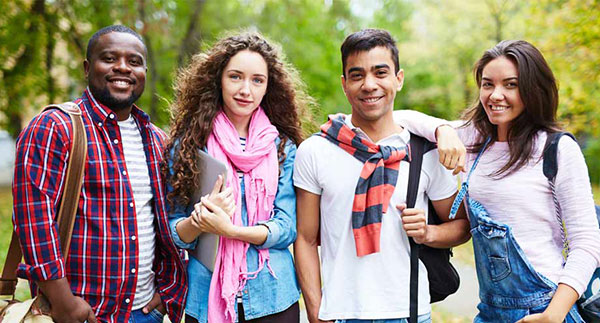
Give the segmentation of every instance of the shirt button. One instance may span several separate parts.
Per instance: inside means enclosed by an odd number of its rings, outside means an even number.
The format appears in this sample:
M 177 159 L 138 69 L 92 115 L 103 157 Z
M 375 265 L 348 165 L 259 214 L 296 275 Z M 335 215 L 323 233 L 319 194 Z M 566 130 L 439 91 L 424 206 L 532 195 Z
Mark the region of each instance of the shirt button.
M 101 121 L 100 123 L 99 121 L 98 126 L 102 127 L 102 125 L 103 125 Z
M 119 140 L 117 139 L 115 139 L 113 140 L 114 144 L 118 144 L 119 142 Z
M 115 115 L 114 117 L 114 114 L 110 114 L 109 117 L 110 119 L 114 119 Z
M 122 172 L 123 175 L 126 175 L 127 173 L 124 169 Z
M 126 301 L 125 302 L 128 304 L 130 303 L 130 299 L 128 298 L 124 300 Z
M 131 268 L 131 273 L 135 273 L 136 271 L 136 270 L 134 267 L 132 270 Z
M 131 203 L 130 201 L 129 206 L 133 208 L 134 207 L 134 203 L 132 201 Z
M 134 241 L 136 240 L 136 236 L 134 234 L 132 237 L 131 235 L 131 240 L 135 240 Z

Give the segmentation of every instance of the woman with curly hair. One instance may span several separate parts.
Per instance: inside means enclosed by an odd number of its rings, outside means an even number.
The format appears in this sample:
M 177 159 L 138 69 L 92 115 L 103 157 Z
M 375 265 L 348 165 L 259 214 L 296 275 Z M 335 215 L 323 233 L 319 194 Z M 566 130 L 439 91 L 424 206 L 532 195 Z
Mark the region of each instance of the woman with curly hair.
M 173 106 L 174 117 L 163 170 L 167 181 L 170 212 L 171 235 L 178 246 L 187 249 L 194 249 L 199 233 L 208 232 L 221 236 L 213 273 L 197 259 L 190 257 L 188 268 L 189 291 L 186 308 L 186 322 L 234 322 L 238 316 L 238 322 L 299 322 L 299 291 L 292 256 L 288 248 L 296 237 L 296 199 L 292 181 L 293 164 L 297 146 L 302 141 L 303 135 L 300 118 L 310 120 L 308 108 L 312 102 L 294 69 L 283 61 L 277 49 L 257 33 L 246 32 L 218 40 L 208 51 L 194 56 L 190 64 L 179 72 L 175 85 L 176 97 Z M 196 161 L 201 149 L 227 165 L 226 188 L 222 193 L 202 198 L 199 204 L 192 205 L 190 199 L 201 176 Z M 235 201 L 235 207 L 229 207 L 229 201 Z

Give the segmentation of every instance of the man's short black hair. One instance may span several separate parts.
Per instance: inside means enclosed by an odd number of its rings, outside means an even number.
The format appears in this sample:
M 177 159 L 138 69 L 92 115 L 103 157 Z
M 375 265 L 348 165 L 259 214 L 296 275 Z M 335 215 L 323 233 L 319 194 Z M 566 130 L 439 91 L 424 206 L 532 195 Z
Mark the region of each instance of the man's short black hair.
M 341 47 L 343 74 L 345 78 L 345 70 L 348 56 L 355 53 L 363 51 L 368 51 L 376 47 L 382 46 L 390 50 L 395 67 L 395 73 L 398 73 L 399 69 L 398 51 L 395 40 L 392 37 L 389 32 L 379 29 L 363 29 L 346 37 Z
M 86 58 L 89 62 L 90 58 L 91 51 L 97 42 L 99 37 L 106 34 L 113 32 L 127 33 L 132 35 L 141 41 L 144 46 L 144 50 L 146 50 L 146 46 L 142 38 L 137 32 L 126 26 L 120 25 L 112 25 L 110 26 L 104 27 L 99 30 L 95 33 L 92 36 L 89 40 L 87 46 L 86 54 Z

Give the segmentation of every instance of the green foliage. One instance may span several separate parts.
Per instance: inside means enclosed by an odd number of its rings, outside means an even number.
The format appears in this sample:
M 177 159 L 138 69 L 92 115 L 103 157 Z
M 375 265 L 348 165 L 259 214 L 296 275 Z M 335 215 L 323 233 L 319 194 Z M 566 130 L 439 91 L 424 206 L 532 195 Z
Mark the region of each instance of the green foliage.
M 537 40 L 536 44 L 544 54 L 552 68 L 555 75 L 560 84 L 559 120 L 563 122 L 565 128 L 578 136 L 585 145 L 584 150 L 592 181 L 596 183 L 600 183 L 600 143 L 597 139 L 600 135 L 600 110 L 596 107 L 600 101 L 600 37 L 600 2 L 591 0 L 580 1 L 572 0 L 559 1 L 555 0 L 543 0 L 536 6 L 527 8 L 536 23 L 537 28 L 530 27 L 528 35 Z
M 588 141 L 585 149 L 584 150 L 585 159 L 588 166 L 588 170 L 590 174 L 590 178 L 591 182 L 597 185 L 600 185 L 600 139 L 596 138 Z M 594 195 L 600 200 L 600 194 Z
M 12 236 L 12 197 L 10 188 L 0 188 L 0 237 L 3 237 L 0 240 L 0 264 L 4 264 L 10 241 L 10 237 Z
M 3 269 L 4 263 L 10 242 L 10 238 L 12 235 L 12 196 L 10 188 L 6 187 L 0 187 L 0 237 L 2 237 L 0 240 L 0 271 Z M 27 281 L 23 280 L 19 280 L 19 281 L 15 295 L 16 299 L 23 300 L 30 298 L 30 294 Z
M 421 1 L 403 0 L 254 0 L 114 0 L 109 3 L 91 0 L 74 1 L 58 0 L 16 0 L 0 2 L 0 126 L 16 136 L 23 122 L 50 101 L 57 102 L 77 97 L 85 87 L 82 65 L 88 39 L 97 29 L 110 24 L 119 23 L 131 26 L 143 36 L 148 48 L 148 76 L 145 92 L 137 104 L 149 113 L 157 124 L 166 127 L 170 121 L 169 103 L 173 97 L 172 82 L 177 69 L 188 62 L 190 57 L 208 46 L 224 33 L 242 29 L 258 30 L 280 45 L 291 64 L 297 68 L 319 107 L 314 113 L 318 122 L 325 120 L 326 114 L 351 111 L 341 88 L 341 67 L 339 47 L 346 35 L 361 28 L 370 27 L 388 29 L 398 42 L 400 63 L 405 72 L 404 88 L 396 97 L 396 107 L 414 109 L 446 118 L 455 118 L 478 97 L 471 72 L 472 66 L 485 50 L 496 44 L 499 39 L 526 39 L 541 49 L 560 82 L 560 101 L 559 114 L 567 129 L 584 138 L 597 138 L 600 134 L 600 110 L 594 107 L 600 99 L 600 4 L 593 0 L 544 0 L 533 2 L 522 2 L 514 0 L 425 0 Z M 592 139 L 585 154 L 590 161 L 600 157 Z M 600 170 L 590 167 L 593 178 L 600 178 Z

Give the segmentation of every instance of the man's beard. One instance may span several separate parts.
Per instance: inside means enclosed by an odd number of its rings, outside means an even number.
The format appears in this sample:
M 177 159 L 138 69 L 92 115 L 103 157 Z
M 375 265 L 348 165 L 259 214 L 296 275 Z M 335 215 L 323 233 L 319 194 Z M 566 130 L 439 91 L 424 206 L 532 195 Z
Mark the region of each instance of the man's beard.
M 97 101 L 114 111 L 119 111 L 124 110 L 132 106 L 137 100 L 141 95 L 134 92 L 126 99 L 118 99 L 111 95 L 111 94 L 107 87 L 99 89 L 89 83 L 89 87 L 92 94 Z

